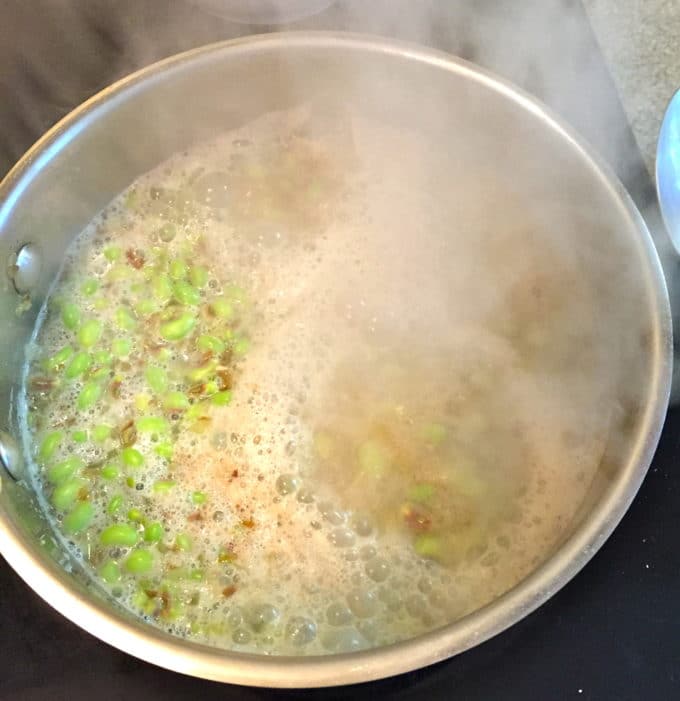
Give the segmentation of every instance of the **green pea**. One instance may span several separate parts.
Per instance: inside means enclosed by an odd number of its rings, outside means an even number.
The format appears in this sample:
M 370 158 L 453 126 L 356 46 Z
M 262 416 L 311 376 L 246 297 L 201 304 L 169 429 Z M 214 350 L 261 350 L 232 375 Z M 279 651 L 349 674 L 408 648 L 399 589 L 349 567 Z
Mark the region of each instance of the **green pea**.
M 204 267 L 200 266 L 191 266 L 189 273 L 189 279 L 192 285 L 199 289 L 204 287 L 208 282 L 209 278 L 209 274 L 208 270 Z
M 155 542 L 159 542 L 163 539 L 164 533 L 164 529 L 161 523 L 156 522 L 146 525 L 144 532 L 144 541 L 153 543 Z
M 55 431 L 48 434 L 43 440 L 39 449 L 39 458 L 44 461 L 50 460 L 53 456 L 63 439 L 64 435 L 62 431 Z
M 155 416 L 144 416 L 136 420 L 136 427 L 140 432 L 155 433 L 166 433 L 169 429 L 169 424 L 164 418 Z
M 163 398 L 163 408 L 168 411 L 179 411 L 188 409 L 190 405 L 189 399 L 183 393 L 174 391 L 176 392 L 168 392 Z
M 44 367 L 48 370 L 55 371 L 65 364 L 73 354 L 73 349 L 69 346 L 65 346 L 53 356 L 44 361 Z
M 77 399 L 77 406 L 79 410 L 83 411 L 88 409 L 94 405 L 102 396 L 104 389 L 103 385 L 98 382 L 91 381 L 86 383 L 83 387 Z
M 210 401 L 216 406 L 226 406 L 231 402 L 232 398 L 232 394 L 231 390 L 225 390 L 216 393 L 211 396 Z
M 61 313 L 62 321 L 65 327 L 70 330 L 74 330 L 79 326 L 81 315 L 80 309 L 74 303 L 66 303 L 62 306 Z
M 167 443 L 160 443 L 155 448 L 155 453 L 161 457 L 166 459 L 171 460 L 173 456 L 173 446 Z
M 107 505 L 106 510 L 109 515 L 115 515 L 119 511 L 122 506 L 123 502 L 123 495 L 115 495 L 111 499 Z
M 90 355 L 84 352 L 80 352 L 75 354 L 68 365 L 67 365 L 64 373 L 67 379 L 75 379 L 87 371 L 91 365 L 92 359 Z
M 120 259 L 122 255 L 122 249 L 118 247 L 114 246 L 109 246 L 104 249 L 103 253 L 105 258 L 110 262 L 114 262 Z
M 151 284 L 153 297 L 159 302 L 164 303 L 170 300 L 173 294 L 173 287 L 170 278 L 164 274 L 160 274 L 152 278 Z
M 93 359 L 95 364 L 101 366 L 106 366 L 110 365 L 113 359 L 112 355 L 109 351 L 105 350 L 101 350 L 93 352 Z
M 137 326 L 137 321 L 129 308 L 125 307 L 119 307 L 116 311 L 115 316 L 115 320 L 118 327 L 126 331 L 131 331 Z
M 421 534 L 415 539 L 414 548 L 417 554 L 425 558 L 436 559 L 441 556 L 442 545 L 441 540 L 437 535 L 431 534 Z
M 209 335 L 200 335 L 196 343 L 198 349 L 204 352 L 210 352 L 216 355 L 221 354 L 225 348 L 225 344 L 220 339 L 215 336 Z
M 115 584 L 121 580 L 122 575 L 119 565 L 113 560 L 107 560 L 99 569 L 99 576 L 108 584 Z
M 192 503 L 198 505 L 204 504 L 207 500 L 207 496 L 204 492 L 198 491 L 192 492 L 191 499 Z
M 413 486 L 408 493 L 408 498 L 412 501 L 419 503 L 426 503 L 434 496 L 435 490 L 434 485 L 427 483 L 421 483 Z
M 118 523 L 109 526 L 102 531 L 100 535 L 100 543 L 105 546 L 111 546 L 132 547 L 139 541 L 139 534 L 136 527 L 127 523 Z
M 220 388 L 219 384 L 215 380 L 211 380 L 206 382 L 203 389 L 203 393 L 207 396 L 212 395 L 218 392 Z
M 144 461 L 143 455 L 137 450 L 131 447 L 127 447 L 122 449 L 121 453 L 121 457 L 124 463 L 129 466 L 135 468 L 141 467 L 143 465 Z
M 214 315 L 220 319 L 229 320 L 234 317 L 234 309 L 231 303 L 221 298 L 219 298 L 212 301 L 209 308 Z
M 136 549 L 126 558 L 124 565 L 127 571 L 133 574 L 144 574 L 151 570 L 153 566 L 153 556 L 150 551 L 143 549 Z
M 167 243 L 171 242 L 176 236 L 176 227 L 170 223 L 166 223 L 158 230 L 157 234 L 159 239 L 164 242 Z
M 191 550 L 192 544 L 191 538 L 187 534 L 183 533 L 179 533 L 175 539 L 175 548 L 183 552 Z
M 74 442 L 79 444 L 85 443 L 88 439 L 88 434 L 86 430 L 77 430 L 72 433 L 71 437 Z
M 160 333 L 163 338 L 170 341 L 175 341 L 183 339 L 192 331 L 196 324 L 196 316 L 191 313 L 187 312 L 175 318 L 160 325 Z
M 144 516 L 140 510 L 136 508 L 133 508 L 128 511 L 127 516 L 128 520 L 135 522 L 141 522 L 144 520 Z
M 174 283 L 173 288 L 173 293 L 176 300 L 181 304 L 185 306 L 193 306 L 198 305 L 201 301 L 201 296 L 199 291 L 189 283 L 183 280 L 179 280 Z
M 64 531 L 69 534 L 74 534 L 83 530 L 89 526 L 94 516 L 94 507 L 90 502 L 84 501 L 79 503 L 63 518 L 62 525 Z
M 167 390 L 168 382 L 167 372 L 162 368 L 155 366 L 149 366 L 145 371 L 145 378 L 150 388 L 156 393 L 161 394 Z
M 112 353 L 117 357 L 125 357 L 129 355 L 132 347 L 132 342 L 128 339 L 113 339 L 111 346 Z
M 140 316 L 148 316 L 152 314 L 157 310 L 157 306 L 155 301 L 149 298 L 140 300 L 136 305 L 135 308 L 136 313 Z
M 52 505 L 58 510 L 63 512 L 70 508 L 76 500 L 80 491 L 88 484 L 85 480 L 77 478 L 63 483 L 57 486 L 52 493 L 51 500 Z
M 135 481 L 133 477 L 127 477 L 126 479 L 126 483 L 128 487 L 132 488 L 135 487 Z
M 104 425 L 96 425 L 92 430 L 92 437 L 95 442 L 100 443 L 104 442 L 110 435 L 112 430 L 111 427 Z
M 187 274 L 187 266 L 185 262 L 181 259 L 175 259 L 170 262 L 169 269 L 169 273 L 171 278 L 175 280 L 179 280 L 185 278 Z
M 101 475 L 103 479 L 110 480 L 116 479 L 119 475 L 120 471 L 118 466 L 114 464 L 108 464 L 103 466 L 101 471 Z
M 83 295 L 88 297 L 93 295 L 97 291 L 99 287 L 99 282 L 95 279 L 89 278 L 91 279 L 86 280 L 81 287 L 81 291 Z
M 244 337 L 238 337 L 232 344 L 232 349 L 235 355 L 240 356 L 245 355 L 248 351 L 250 347 L 250 342 L 248 338 Z
M 53 485 L 58 485 L 69 480 L 75 475 L 77 471 L 84 467 L 84 462 L 79 456 L 71 456 L 65 460 L 51 467 L 47 472 L 47 478 Z
M 171 489 L 175 487 L 176 483 L 175 481 L 167 480 L 162 480 L 154 483 L 153 487 L 153 491 L 157 493 L 162 494 L 168 493 Z

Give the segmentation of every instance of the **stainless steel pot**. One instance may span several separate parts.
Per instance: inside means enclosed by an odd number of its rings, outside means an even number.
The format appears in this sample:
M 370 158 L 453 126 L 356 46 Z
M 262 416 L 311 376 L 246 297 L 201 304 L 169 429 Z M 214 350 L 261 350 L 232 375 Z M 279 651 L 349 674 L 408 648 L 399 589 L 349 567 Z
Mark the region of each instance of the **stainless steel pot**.
M 104 90 L 62 121 L 32 148 L 0 185 L 0 259 L 8 261 L 8 275 L 0 282 L 0 406 L 7 409 L 3 414 L 0 460 L 10 469 L 0 467 L 0 550 L 7 561 L 37 593 L 64 615 L 106 642 L 138 657 L 189 675 L 253 685 L 300 687 L 353 683 L 398 674 L 462 652 L 496 634 L 537 608 L 583 567 L 623 517 L 649 466 L 666 412 L 671 370 L 671 326 L 667 291 L 654 247 L 645 226 L 624 189 L 604 164 L 555 116 L 518 89 L 471 65 L 443 54 L 379 39 L 333 34 L 270 35 L 205 47 L 152 66 Z M 421 130 L 441 149 L 459 150 L 471 159 L 469 177 L 475 178 L 475 162 L 511 175 L 515 192 L 525 197 L 527 207 L 560 225 L 591 237 L 634 271 L 612 313 L 635 314 L 645 330 L 625 360 L 622 380 L 626 430 L 623 438 L 608 445 L 598 475 L 559 544 L 528 578 L 488 606 L 450 625 L 407 642 L 366 652 L 317 658 L 277 658 L 225 652 L 174 638 L 138 621 L 80 575 L 77 562 L 71 562 L 59 548 L 26 482 L 13 401 L 23 360 L 23 349 L 33 329 L 36 311 L 54 277 L 64 249 L 92 217 L 137 176 L 189 144 L 245 122 L 266 111 L 289 106 L 328 90 L 390 121 Z M 32 306 L 23 315 L 16 312 L 29 295 Z M 626 361 L 638 382 L 626 382 Z M 557 201 L 569 206 L 547 212 Z M 620 274 L 620 268 L 602 272 L 603 276 Z M 612 348 L 627 345 L 612 338 Z

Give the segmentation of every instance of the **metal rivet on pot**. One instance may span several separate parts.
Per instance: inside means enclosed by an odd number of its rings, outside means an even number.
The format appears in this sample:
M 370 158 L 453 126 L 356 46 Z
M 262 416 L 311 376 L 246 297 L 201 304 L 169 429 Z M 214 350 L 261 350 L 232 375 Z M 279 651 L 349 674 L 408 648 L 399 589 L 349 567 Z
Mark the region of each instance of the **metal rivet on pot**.
M 37 244 L 27 243 L 20 247 L 9 263 L 8 269 L 8 273 L 11 280 L 17 293 L 22 294 L 30 293 L 34 289 L 38 283 L 42 267 L 42 256 Z
M 0 430 L 0 464 L 5 470 L 14 480 L 18 480 L 22 476 L 23 468 L 23 463 L 19 449 L 14 439 L 6 432 Z

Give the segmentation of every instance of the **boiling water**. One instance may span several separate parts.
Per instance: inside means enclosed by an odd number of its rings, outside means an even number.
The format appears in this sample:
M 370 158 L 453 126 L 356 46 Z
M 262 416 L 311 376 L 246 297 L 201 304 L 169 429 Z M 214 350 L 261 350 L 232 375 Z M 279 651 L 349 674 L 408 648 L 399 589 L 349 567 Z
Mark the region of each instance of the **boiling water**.
M 545 557 L 564 531 L 590 484 L 608 437 L 613 381 L 605 368 L 605 335 L 591 301 L 595 293 L 574 250 L 511 201 L 511 191 L 490 177 L 470 183 L 418 136 L 346 114 L 319 129 L 313 108 L 266 116 L 245 128 L 171 159 L 140 179 L 111 204 L 76 240 L 42 315 L 27 374 L 25 426 L 35 452 L 35 478 L 63 538 L 101 585 L 132 611 L 172 633 L 227 648 L 268 653 L 316 654 L 359 649 L 405 639 L 455 620 L 511 588 Z

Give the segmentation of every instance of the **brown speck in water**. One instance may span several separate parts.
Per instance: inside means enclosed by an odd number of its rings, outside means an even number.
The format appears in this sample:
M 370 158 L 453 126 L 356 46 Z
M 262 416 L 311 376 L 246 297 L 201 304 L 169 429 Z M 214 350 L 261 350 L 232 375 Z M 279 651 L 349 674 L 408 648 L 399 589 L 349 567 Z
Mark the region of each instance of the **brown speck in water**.
M 144 266 L 145 258 L 143 252 L 138 249 L 130 248 L 126 250 L 126 259 L 129 265 L 136 269 L 140 269 Z
M 237 590 L 235 586 L 231 585 L 226 587 L 222 590 L 223 597 L 227 598 L 231 597 L 236 591 Z

